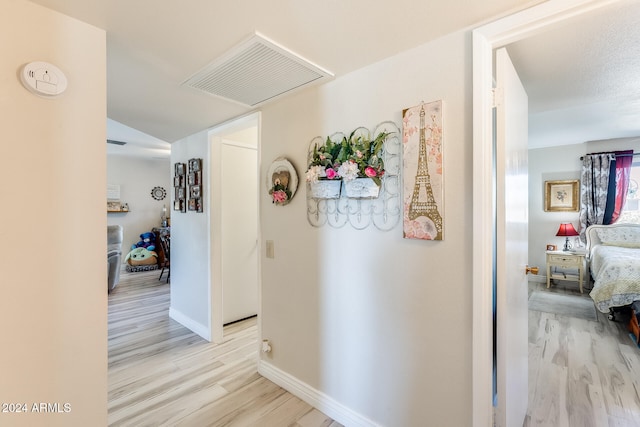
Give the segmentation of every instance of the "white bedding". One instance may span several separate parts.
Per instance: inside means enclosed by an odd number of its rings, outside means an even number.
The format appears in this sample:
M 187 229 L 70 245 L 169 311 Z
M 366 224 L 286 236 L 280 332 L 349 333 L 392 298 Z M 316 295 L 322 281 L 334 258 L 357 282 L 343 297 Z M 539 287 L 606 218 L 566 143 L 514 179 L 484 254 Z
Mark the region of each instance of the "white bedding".
M 636 248 L 602 245 L 596 245 L 591 248 L 590 262 L 591 274 L 594 280 L 594 289 L 589 293 L 599 311 L 606 313 L 612 307 L 629 305 L 636 300 L 640 300 L 640 248 Z

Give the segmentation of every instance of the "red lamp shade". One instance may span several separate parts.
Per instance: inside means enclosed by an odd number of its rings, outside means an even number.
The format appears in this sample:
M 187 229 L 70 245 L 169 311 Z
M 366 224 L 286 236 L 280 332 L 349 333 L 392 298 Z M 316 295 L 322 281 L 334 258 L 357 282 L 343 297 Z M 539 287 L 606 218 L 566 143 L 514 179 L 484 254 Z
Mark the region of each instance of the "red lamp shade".
M 562 236 L 566 237 L 564 246 L 563 251 L 567 251 L 571 250 L 571 245 L 569 242 L 569 236 L 578 236 L 579 234 L 575 229 L 571 223 L 562 223 L 559 228 L 556 236 Z
M 575 230 L 575 229 L 572 224 L 573 223 L 562 223 L 559 228 L 557 233 L 556 236 L 576 236 L 580 234 Z

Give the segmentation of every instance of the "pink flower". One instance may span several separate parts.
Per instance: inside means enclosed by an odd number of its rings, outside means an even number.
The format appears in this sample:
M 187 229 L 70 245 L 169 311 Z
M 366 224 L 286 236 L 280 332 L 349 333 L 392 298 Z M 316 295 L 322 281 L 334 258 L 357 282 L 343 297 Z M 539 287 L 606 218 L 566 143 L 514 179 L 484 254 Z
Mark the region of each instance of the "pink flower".
M 376 170 L 373 167 L 369 166 L 365 168 L 365 175 L 368 177 L 375 177 L 377 174 Z
M 281 203 L 286 201 L 287 199 L 287 194 L 282 190 L 277 190 L 279 191 L 274 191 L 272 194 L 274 204 L 275 203 Z
M 330 168 L 329 168 L 325 171 L 327 179 L 333 179 L 336 177 L 337 173 L 334 169 Z

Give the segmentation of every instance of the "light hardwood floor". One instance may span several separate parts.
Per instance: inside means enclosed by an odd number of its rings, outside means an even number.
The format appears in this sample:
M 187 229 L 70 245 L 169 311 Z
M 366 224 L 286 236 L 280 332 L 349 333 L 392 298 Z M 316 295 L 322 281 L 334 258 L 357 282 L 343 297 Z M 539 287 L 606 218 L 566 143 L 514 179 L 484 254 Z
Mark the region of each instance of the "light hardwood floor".
M 597 321 L 592 321 L 529 310 L 529 391 L 528 414 L 524 426 L 574 427 L 623 427 L 640 426 L 640 349 L 630 340 L 626 326 L 621 320 L 614 322 L 607 319 L 606 315 L 597 311 Z M 581 295 L 574 284 L 564 285 L 560 282 L 548 291 L 576 295 L 589 299 L 588 290 Z M 545 284 L 531 282 L 528 290 L 547 291 Z
M 225 343 L 218 345 L 208 342 L 169 318 L 169 285 L 163 280 L 158 282 L 159 271 L 133 273 L 122 272 L 120 283 L 109 297 L 108 329 L 109 333 L 109 378 L 108 405 L 110 426 L 250 426 L 341 427 L 339 424 L 257 373 L 257 320 L 253 318 L 225 327 Z
M 251 426 L 340 427 L 337 423 L 257 373 L 257 323 L 255 318 L 227 326 L 225 330 L 226 342 L 220 345 L 210 344 L 168 317 L 169 285 L 157 280 L 159 271 L 145 273 L 123 273 L 120 284 L 109 297 L 109 422 L 111 426 Z M 605 315 L 598 312 L 598 321 L 592 321 L 529 310 L 529 408 L 525 426 L 558 427 L 623 427 L 640 426 L 640 350 L 631 342 L 625 323 L 609 321 Z M 580 295 L 573 285 L 553 287 L 548 291 Z M 544 284 L 530 283 L 530 290 L 547 291 Z M 586 290 L 582 297 L 589 298 Z

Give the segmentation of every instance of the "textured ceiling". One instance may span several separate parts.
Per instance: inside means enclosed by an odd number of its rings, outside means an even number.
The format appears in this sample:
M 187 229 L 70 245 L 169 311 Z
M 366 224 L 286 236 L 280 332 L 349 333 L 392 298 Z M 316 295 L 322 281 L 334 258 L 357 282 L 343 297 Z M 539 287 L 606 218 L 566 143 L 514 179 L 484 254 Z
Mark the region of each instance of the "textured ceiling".
M 587 141 L 640 136 L 640 1 L 625 1 L 561 23 L 538 35 L 518 42 L 507 48 L 529 96 L 530 126 L 530 148 L 563 144 L 573 144 Z

